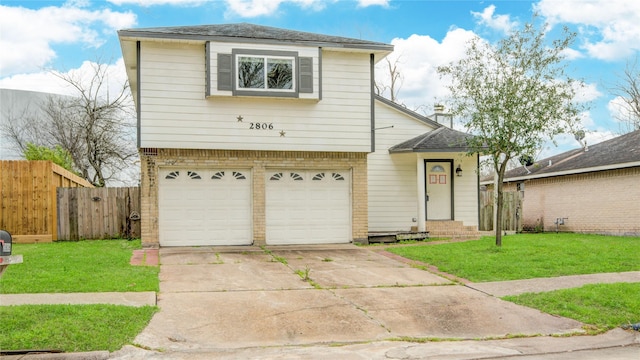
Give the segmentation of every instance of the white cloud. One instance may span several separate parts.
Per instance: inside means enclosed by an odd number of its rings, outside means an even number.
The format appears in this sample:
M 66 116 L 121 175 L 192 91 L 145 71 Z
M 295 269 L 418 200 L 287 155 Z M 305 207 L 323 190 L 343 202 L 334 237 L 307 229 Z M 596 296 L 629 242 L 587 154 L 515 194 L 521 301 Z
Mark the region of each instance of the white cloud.
M 59 44 L 81 44 L 91 47 L 100 47 L 106 40 L 101 34 L 106 31 L 112 33 L 116 30 L 125 27 L 130 27 L 136 23 L 136 15 L 130 12 L 115 12 L 108 9 L 92 10 L 71 6 L 77 3 L 70 3 L 59 7 L 51 6 L 34 10 L 21 7 L 0 6 L 0 46 L 3 50 L 3 54 L 0 60 L 0 73 L 6 76 L 24 72 L 29 72 L 41 69 L 57 56 L 52 45 Z
M 582 46 L 591 57 L 603 60 L 614 60 L 623 58 L 630 55 L 634 52 L 640 50 L 640 24 L 640 1 L 618 0 L 542 0 L 533 7 L 552 25 L 565 23 L 578 26 L 583 42 Z
M 24 90 L 66 95 L 77 95 L 76 90 L 53 73 L 49 71 L 41 71 L 28 74 L 20 74 L 5 78 L 0 79 L 0 88 Z M 107 76 L 108 86 L 104 88 L 105 91 L 109 89 L 109 92 L 113 94 L 118 93 L 127 79 L 124 62 L 121 57 L 114 63 L 108 65 L 107 72 Z M 94 74 L 93 67 L 94 63 L 85 60 L 79 68 L 70 70 L 62 75 L 72 76 L 75 78 L 88 80 Z
M 228 7 L 228 14 L 234 16 L 239 16 L 245 18 L 250 18 L 275 14 L 282 3 L 289 3 L 297 5 L 303 8 L 309 8 L 315 10 L 322 10 L 327 2 L 326 0 L 225 0 Z
M 207 2 L 209 0 L 106 0 L 113 4 L 118 6 L 130 4 L 137 5 L 145 7 L 149 7 L 159 5 L 187 6 L 195 6 L 200 5 Z
M 561 57 L 562 55 L 564 59 L 569 61 L 579 59 L 584 57 L 584 56 L 580 51 L 573 49 L 569 48 L 565 48 L 561 53 Z
M 518 26 L 518 21 L 511 21 L 510 16 L 508 15 L 495 15 L 495 5 L 490 5 L 483 10 L 483 12 L 470 12 L 476 20 L 477 18 L 478 24 L 483 25 L 506 34 L 509 34 L 514 28 Z
M 398 95 L 399 101 L 405 104 L 409 109 L 418 109 L 427 114 L 432 113 L 432 108 L 435 102 L 447 97 L 448 91 L 445 87 L 445 80 L 441 80 L 437 72 L 437 67 L 460 59 L 465 55 L 466 45 L 469 40 L 475 36 L 474 32 L 462 29 L 451 29 L 441 43 L 427 35 L 411 35 L 408 39 L 397 38 L 392 40 L 395 50 L 388 58 L 393 64 L 397 59 L 399 71 L 404 79 Z M 376 80 L 383 84 L 389 84 L 389 72 L 385 68 L 387 64 L 383 61 L 378 64 L 376 70 Z
M 597 99 L 603 95 L 597 88 L 597 84 L 593 83 L 587 84 L 580 82 L 574 83 L 575 95 L 574 100 L 580 103 L 593 101 Z
M 358 7 L 362 7 L 377 6 L 388 7 L 389 5 L 389 1 L 391 0 L 358 0 Z

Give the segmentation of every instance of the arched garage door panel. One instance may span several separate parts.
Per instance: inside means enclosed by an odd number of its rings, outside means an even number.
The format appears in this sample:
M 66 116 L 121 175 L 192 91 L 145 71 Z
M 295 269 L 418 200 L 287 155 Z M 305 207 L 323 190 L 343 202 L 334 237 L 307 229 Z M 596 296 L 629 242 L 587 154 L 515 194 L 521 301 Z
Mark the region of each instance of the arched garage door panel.
M 161 246 L 243 245 L 251 245 L 252 239 L 251 183 L 249 170 L 160 169 L 159 180 L 159 234 Z
M 266 243 L 271 244 L 304 244 L 347 243 L 351 241 L 351 185 L 349 171 L 344 170 L 325 171 L 280 170 L 276 171 L 267 171 L 266 182 Z

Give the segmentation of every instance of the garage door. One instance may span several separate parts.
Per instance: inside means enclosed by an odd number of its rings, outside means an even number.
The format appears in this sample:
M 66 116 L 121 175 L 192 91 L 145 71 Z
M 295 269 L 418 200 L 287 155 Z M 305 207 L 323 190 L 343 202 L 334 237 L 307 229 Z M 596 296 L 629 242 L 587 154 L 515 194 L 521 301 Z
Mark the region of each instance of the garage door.
M 161 246 L 236 245 L 248 245 L 252 243 L 251 183 L 249 170 L 239 170 L 219 169 L 213 170 L 191 169 L 161 169 L 159 175 L 159 240 Z
M 279 171 L 266 171 L 266 243 L 271 244 L 304 244 L 347 243 L 351 241 L 351 204 L 349 171 L 302 171 L 283 170 Z

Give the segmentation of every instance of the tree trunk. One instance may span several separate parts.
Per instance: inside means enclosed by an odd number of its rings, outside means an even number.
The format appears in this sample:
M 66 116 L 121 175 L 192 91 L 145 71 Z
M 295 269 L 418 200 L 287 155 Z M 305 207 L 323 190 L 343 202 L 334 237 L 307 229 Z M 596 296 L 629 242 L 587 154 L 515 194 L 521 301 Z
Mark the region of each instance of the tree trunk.
M 496 237 L 496 246 L 501 247 L 502 245 L 502 216 L 503 210 L 502 212 L 503 206 L 503 185 L 502 181 L 499 175 L 499 179 L 496 185 L 496 194 L 497 198 L 496 205 L 496 221 L 495 225 Z
M 502 232 L 503 228 L 502 224 L 503 210 L 503 204 L 504 200 L 503 195 L 503 183 L 504 175 L 508 161 L 509 161 L 509 157 L 506 157 L 496 169 L 497 171 L 497 175 L 494 186 L 495 187 L 496 199 L 495 210 L 496 208 L 495 222 L 496 246 L 501 247 L 502 245 Z

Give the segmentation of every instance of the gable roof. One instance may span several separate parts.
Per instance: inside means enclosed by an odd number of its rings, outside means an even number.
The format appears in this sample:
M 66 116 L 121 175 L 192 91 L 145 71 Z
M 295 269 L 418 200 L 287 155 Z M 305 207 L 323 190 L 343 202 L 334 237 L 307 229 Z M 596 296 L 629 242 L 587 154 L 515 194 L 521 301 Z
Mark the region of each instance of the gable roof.
M 455 130 L 449 128 L 438 124 L 438 128 L 430 132 L 423 134 L 394 146 L 389 149 L 389 153 L 433 152 L 466 152 L 470 149 L 467 144 L 468 139 L 472 137 L 472 135 Z
M 388 106 L 404 114 L 428 125 L 435 128 L 443 126 L 430 118 L 422 115 L 386 98 L 380 95 L 374 94 L 375 100 Z
M 344 37 L 334 36 L 291 30 L 246 23 L 236 23 L 234 24 L 200 25 L 192 26 L 164 27 L 125 29 L 118 31 L 119 37 L 148 38 L 180 39 L 210 41 L 252 43 L 289 43 L 297 45 L 360 49 L 377 50 L 389 53 L 393 51 L 393 45 L 383 43 Z
M 609 140 L 589 146 L 585 149 L 580 148 L 572 150 L 541 160 L 526 168 L 522 166 L 505 173 L 504 181 L 512 181 L 572 174 L 640 166 L 640 129 Z

